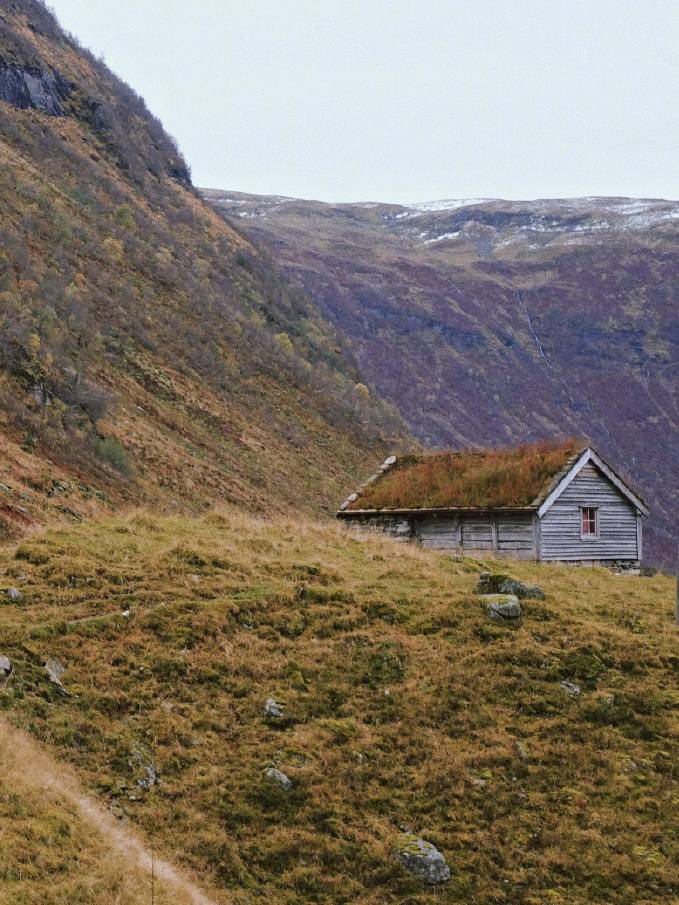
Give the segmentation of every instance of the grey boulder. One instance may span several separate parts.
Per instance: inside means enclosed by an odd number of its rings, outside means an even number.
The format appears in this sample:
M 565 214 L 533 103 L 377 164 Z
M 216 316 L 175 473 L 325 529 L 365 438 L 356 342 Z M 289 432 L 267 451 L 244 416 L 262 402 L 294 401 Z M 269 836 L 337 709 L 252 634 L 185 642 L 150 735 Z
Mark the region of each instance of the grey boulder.
M 11 602 L 20 602 L 23 596 L 21 591 L 14 587 L 12 587 L 7 590 L 6 595 Z
M 450 869 L 443 855 L 433 844 L 413 834 L 405 833 L 400 836 L 395 847 L 395 856 L 407 871 L 423 880 L 430 885 L 434 885 L 448 881 L 451 875 Z
M 0 654 L 0 678 L 6 678 L 12 673 L 13 669 L 11 662 L 8 657 Z
M 286 791 L 289 791 L 293 785 L 292 781 L 286 774 L 274 767 L 270 767 L 265 770 L 265 775 L 268 780 L 276 784 Z
M 481 596 L 485 603 L 488 615 L 491 619 L 508 620 L 520 618 L 522 614 L 521 606 L 518 599 L 515 595 L 507 594 L 486 594 Z
M 544 600 L 545 596 L 544 591 L 539 587 L 526 585 L 521 582 L 511 578 L 507 578 L 499 587 L 499 593 L 512 594 L 521 599 L 533 599 Z
M 475 588 L 475 592 L 482 595 L 499 593 L 501 585 L 510 577 L 503 573 L 498 573 L 482 572 L 479 576 L 477 584 Z
M 65 668 L 60 662 L 50 657 L 45 663 L 45 670 L 51 683 L 56 687 L 59 693 L 66 697 L 71 697 L 71 693 L 63 686 L 61 679 L 65 672 Z
M 559 683 L 559 687 L 567 694 L 572 697 L 576 697 L 580 695 L 581 691 L 581 687 L 576 684 L 567 680 L 564 680 Z
M 283 718 L 285 714 L 284 707 L 285 705 L 277 701 L 272 697 L 267 697 L 264 704 L 264 712 L 266 717 L 273 719 L 279 719 Z

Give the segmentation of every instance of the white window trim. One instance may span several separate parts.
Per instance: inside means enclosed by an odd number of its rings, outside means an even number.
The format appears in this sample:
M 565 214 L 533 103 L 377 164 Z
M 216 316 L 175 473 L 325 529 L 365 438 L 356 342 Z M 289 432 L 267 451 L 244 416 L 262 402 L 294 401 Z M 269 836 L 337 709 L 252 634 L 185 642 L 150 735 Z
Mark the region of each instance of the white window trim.
M 600 520 L 599 515 L 601 507 L 584 505 L 579 507 L 580 523 L 580 539 L 585 542 L 592 541 L 598 541 L 600 538 Z M 595 533 L 583 533 L 583 512 L 585 509 L 590 510 L 594 510 L 595 514 Z

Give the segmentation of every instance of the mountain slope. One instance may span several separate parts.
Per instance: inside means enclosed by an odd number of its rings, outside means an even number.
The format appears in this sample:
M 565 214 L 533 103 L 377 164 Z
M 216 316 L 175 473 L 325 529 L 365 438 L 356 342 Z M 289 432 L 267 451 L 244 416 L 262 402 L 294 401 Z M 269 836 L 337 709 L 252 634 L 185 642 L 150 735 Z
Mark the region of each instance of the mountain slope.
M 208 190 L 203 195 L 255 240 L 267 243 L 277 262 L 311 294 L 323 316 L 332 321 L 351 347 L 369 386 L 396 405 L 418 438 L 429 446 L 499 445 L 554 435 L 587 436 L 603 454 L 629 471 L 651 502 L 648 553 L 657 560 L 673 561 L 677 539 L 674 514 L 679 503 L 679 459 L 673 454 L 679 443 L 679 202 L 589 198 L 557 201 L 513 202 L 491 200 L 449 201 L 418 205 L 354 204 L 340 205 Z
M 11 658 L 15 670 L 11 683 L 0 685 L 0 708 L 77 768 L 88 789 L 141 830 L 159 855 L 189 867 L 215 902 L 328 903 L 460 903 L 504 905 L 667 903 L 679 895 L 676 873 L 679 715 L 674 585 L 669 577 L 638 578 L 559 565 L 510 564 L 515 578 L 544 587 L 546 600 L 523 600 L 520 621 L 492 621 L 474 590 L 482 569 L 507 569 L 507 562 L 463 560 L 322 523 L 293 519 L 256 519 L 234 509 L 192 520 L 143 515 L 37 534 L 0 553 L 0 599 L 4 599 L 2 654 Z M 405 872 L 392 853 L 403 827 L 437 845 L 451 867 L 451 881 L 433 889 Z M 47 678 L 46 660 L 58 660 L 66 695 Z M 287 791 L 266 774 L 269 767 L 282 771 L 294 784 Z M 24 595 L 14 602 L 2 593 L 13 585 Z M 265 707 L 273 697 L 284 715 Z
M 292 289 L 266 256 L 213 212 L 192 189 L 189 172 L 174 144 L 135 93 L 61 30 L 42 4 L 28 0 L 12 0 L 0 12 L 0 324 L 0 537 L 55 518 L 70 519 L 107 507 L 146 502 L 155 506 L 200 508 L 223 498 L 255 508 L 297 506 L 308 509 L 331 508 L 372 458 L 406 432 L 398 417 L 384 404 L 368 397 L 352 357 L 343 353 L 335 333 L 299 290 Z

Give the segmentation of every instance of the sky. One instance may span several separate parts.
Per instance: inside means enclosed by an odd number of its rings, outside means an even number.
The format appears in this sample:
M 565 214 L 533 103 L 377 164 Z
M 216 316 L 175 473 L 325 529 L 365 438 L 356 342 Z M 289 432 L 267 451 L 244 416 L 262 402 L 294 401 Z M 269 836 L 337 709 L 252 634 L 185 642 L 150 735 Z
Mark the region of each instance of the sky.
M 498 197 L 518 199 L 594 195 L 679 198 L 679 0 L 267 0 L 49 0 L 62 24 L 139 92 L 179 142 L 198 186 L 326 200 L 410 202 L 446 198 Z

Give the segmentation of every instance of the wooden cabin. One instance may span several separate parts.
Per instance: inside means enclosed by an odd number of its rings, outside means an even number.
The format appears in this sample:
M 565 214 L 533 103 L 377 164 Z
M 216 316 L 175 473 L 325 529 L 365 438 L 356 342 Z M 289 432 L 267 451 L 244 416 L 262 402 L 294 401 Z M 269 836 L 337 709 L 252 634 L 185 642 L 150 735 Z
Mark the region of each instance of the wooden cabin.
M 570 440 L 555 442 L 544 442 L 508 449 L 458 451 L 389 457 L 376 474 L 342 504 L 337 516 L 349 524 L 380 530 L 398 539 L 409 540 L 431 548 L 526 559 L 633 567 L 642 559 L 642 519 L 650 513 L 641 496 L 592 447 Z

